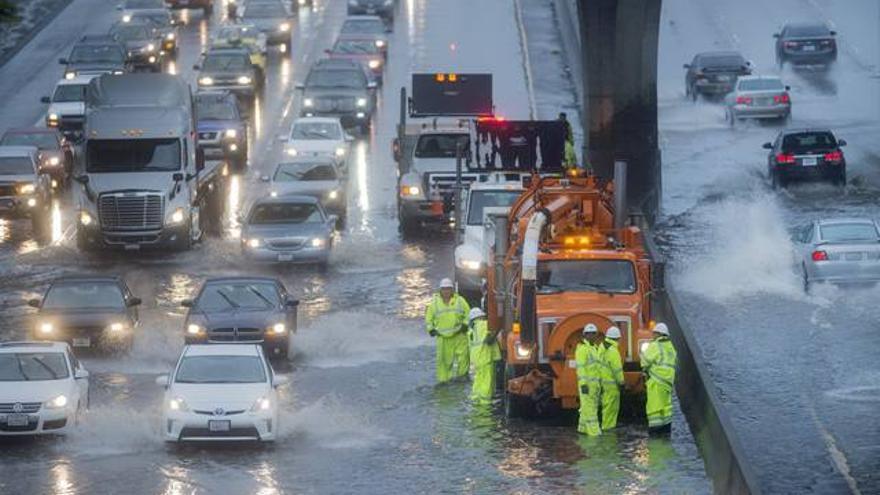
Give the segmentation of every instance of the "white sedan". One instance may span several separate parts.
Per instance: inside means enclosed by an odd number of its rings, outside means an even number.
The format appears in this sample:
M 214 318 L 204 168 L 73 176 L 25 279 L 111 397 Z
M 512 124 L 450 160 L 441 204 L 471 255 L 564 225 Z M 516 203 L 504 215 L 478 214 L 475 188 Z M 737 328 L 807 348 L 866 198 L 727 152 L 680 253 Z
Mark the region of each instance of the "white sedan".
M 165 388 L 162 428 L 165 440 L 170 442 L 187 441 L 275 441 L 278 428 L 278 402 L 276 388 L 288 382 L 285 376 L 276 377 L 259 344 L 192 344 L 185 347 L 172 374 L 158 377 L 156 383 Z
M 326 156 L 334 157 L 339 167 L 344 171 L 349 150 L 349 143 L 354 139 L 347 134 L 338 118 L 320 117 L 302 117 L 293 121 L 289 135 L 285 136 L 286 144 L 285 153 L 291 157 L 303 157 Z
M 88 373 L 77 360 L 66 342 L 8 342 L 0 344 L 0 435 L 64 434 L 76 421 L 79 413 L 88 404 Z

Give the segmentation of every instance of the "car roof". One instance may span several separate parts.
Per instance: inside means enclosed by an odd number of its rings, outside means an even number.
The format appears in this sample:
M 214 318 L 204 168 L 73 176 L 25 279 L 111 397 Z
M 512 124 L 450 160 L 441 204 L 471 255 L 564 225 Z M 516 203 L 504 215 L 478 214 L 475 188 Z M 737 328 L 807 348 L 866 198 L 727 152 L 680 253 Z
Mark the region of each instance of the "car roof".
M 78 74 L 71 79 L 61 78 L 56 84 L 56 86 L 77 85 L 88 85 L 91 80 L 99 76 L 101 74 Z
M 251 52 L 250 49 L 244 47 L 228 46 L 224 46 L 218 47 L 214 46 L 209 49 L 205 54 L 205 56 L 217 53 L 224 54 L 238 54 L 249 57 Z
M 0 342 L 0 353 L 5 352 L 32 351 L 44 351 L 48 350 L 60 352 L 64 352 L 68 349 L 68 345 L 64 342 L 38 341 L 9 341 L 7 342 Z
M 183 356 L 259 356 L 261 355 L 257 344 L 223 343 L 216 343 L 212 344 L 187 344 L 183 351 Z
M 696 55 L 701 58 L 714 57 L 736 56 L 744 58 L 740 52 L 734 51 L 712 51 L 708 52 L 701 52 Z
M 335 69 L 333 68 L 343 69 L 354 68 L 361 69 L 362 67 L 361 63 L 350 59 L 338 58 L 323 58 L 318 60 L 313 64 L 313 68 Z
M 333 157 L 325 155 L 319 155 L 317 156 L 298 156 L 283 160 L 277 163 L 275 169 L 276 169 L 282 165 L 289 164 L 318 164 L 335 166 L 336 162 Z
M 254 208 L 259 205 L 268 204 L 274 204 L 297 203 L 319 205 L 319 200 L 312 196 L 291 194 L 289 195 L 284 195 L 276 197 L 265 197 L 257 199 L 254 203 L 251 208 Z
M 351 21 L 358 21 L 369 20 L 382 22 L 384 24 L 382 18 L 376 15 L 351 15 L 346 17 L 346 22 Z
M 785 27 L 805 28 L 808 27 L 822 27 L 828 29 L 830 28 L 826 22 L 816 20 L 818 21 L 793 21 L 785 23 Z
M 821 226 L 824 225 L 841 224 L 848 223 L 871 224 L 876 225 L 876 221 L 871 218 L 865 217 L 836 217 L 834 218 L 828 218 L 817 220 L 816 223 Z
M 298 123 L 340 123 L 340 119 L 333 117 L 300 117 L 295 119 L 292 123 L 292 125 L 296 125 Z
M 772 75 L 746 75 L 742 76 L 739 76 L 737 79 L 741 81 L 746 80 L 781 80 L 780 76 Z
M 75 283 L 94 282 L 123 283 L 122 276 L 116 275 L 101 276 L 93 275 L 67 275 L 69 276 L 60 277 L 54 280 L 51 284 Z
M 19 146 L 5 145 L 0 147 L 0 156 L 9 157 L 15 157 L 30 156 L 38 153 L 38 148 L 31 146 Z
M 784 136 L 795 134 L 808 133 L 833 133 L 830 128 L 793 128 L 782 130 L 780 133 Z
M 221 276 L 219 277 L 214 277 L 206 279 L 203 285 L 220 282 L 245 282 L 249 281 L 262 282 L 266 282 L 281 283 L 278 279 L 271 277 L 249 276 Z

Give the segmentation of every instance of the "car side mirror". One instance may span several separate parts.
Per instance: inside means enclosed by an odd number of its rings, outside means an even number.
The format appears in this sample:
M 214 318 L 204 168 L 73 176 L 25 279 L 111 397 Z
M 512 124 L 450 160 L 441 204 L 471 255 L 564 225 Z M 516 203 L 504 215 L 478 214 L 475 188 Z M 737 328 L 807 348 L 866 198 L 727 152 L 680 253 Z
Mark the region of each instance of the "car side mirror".
M 683 63 L 683 68 L 685 69 L 689 69 L 691 68 L 691 64 L 686 64 L 688 63 L 684 64 Z
M 346 133 L 344 137 L 344 140 L 347 142 L 352 142 L 356 139 L 350 134 Z
M 283 375 L 274 375 L 272 381 L 272 386 L 276 388 L 289 384 L 289 379 L 287 376 Z
M 193 307 L 193 301 L 188 299 L 181 301 L 180 304 L 183 307 L 189 308 Z
M 838 147 L 842 147 L 847 145 L 847 144 L 846 140 L 842 139 L 838 140 Z
M 762 145 L 762 146 L 764 149 L 768 149 L 768 150 L 773 148 L 773 147 L 772 143 L 768 142 L 767 142 Z
M 155 380 L 156 385 L 160 386 L 161 387 L 166 388 L 168 387 L 170 382 L 170 378 L 169 375 L 159 375 Z
M 67 65 L 68 62 L 66 58 L 59 58 L 58 61 L 59 64 L 63 65 Z
M 45 96 L 41 97 L 40 101 L 45 104 L 49 104 L 51 101 L 50 97 L 48 96 Z
M 295 299 L 287 299 L 285 303 L 287 305 L 286 306 L 295 308 L 299 306 L 300 302 L 299 300 Z
M 42 300 L 34 298 L 36 299 L 31 299 L 27 301 L 28 306 L 35 308 L 39 308 L 40 306 L 41 301 Z
M 192 66 L 194 70 L 201 70 L 201 68 L 200 64 L 195 64 Z
M 90 375 L 88 371 L 84 369 L 80 368 L 75 371 L 74 376 L 75 379 L 88 379 Z
M 338 216 L 336 215 L 328 215 L 328 219 L 327 221 L 328 225 L 334 226 L 337 224 L 338 220 Z
M 331 49 L 326 49 L 325 48 L 324 53 L 328 55 L 333 53 Z
M 371 89 L 376 89 L 378 86 L 378 84 L 374 81 L 369 81 L 367 84 L 367 88 L 373 90 Z
M 785 88 L 786 91 L 790 91 L 791 89 L 792 88 L 788 85 L 786 85 Z
M 89 176 L 87 175 L 78 175 L 73 177 L 73 180 L 85 186 L 89 184 Z
M 197 148 L 196 153 L 196 160 L 195 167 L 197 172 L 204 170 L 205 166 L 205 156 L 203 148 Z
M 830 35 L 832 36 L 836 36 L 837 34 L 837 32 L 835 31 L 830 31 Z
M 277 141 L 280 142 L 287 142 L 288 140 L 288 136 L 285 134 L 278 134 L 276 138 Z
M 749 67 L 751 67 L 753 65 L 752 61 L 746 61 L 745 65 Z
M 127 306 L 132 307 L 138 306 L 142 304 L 142 300 L 141 299 L 136 297 L 133 297 L 128 300 L 127 305 Z
M 773 36 L 775 38 L 779 38 L 781 37 L 780 33 L 774 33 Z
M 304 90 L 305 88 L 305 84 L 303 83 L 296 83 L 294 86 L 295 89 L 300 90 Z

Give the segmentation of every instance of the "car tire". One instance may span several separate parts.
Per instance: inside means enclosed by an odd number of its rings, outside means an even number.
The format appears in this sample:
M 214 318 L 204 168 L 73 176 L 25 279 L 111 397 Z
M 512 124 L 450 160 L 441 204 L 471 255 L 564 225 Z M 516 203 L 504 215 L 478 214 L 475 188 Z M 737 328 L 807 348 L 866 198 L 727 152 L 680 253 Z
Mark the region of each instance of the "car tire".
M 774 190 L 780 189 L 785 187 L 784 179 L 779 172 L 775 170 L 771 170 L 770 173 L 771 185 Z
M 419 222 L 411 219 L 408 219 L 399 214 L 399 231 L 404 239 L 411 239 L 417 236 L 420 226 Z
M 695 103 L 698 101 L 698 94 L 695 87 L 693 85 L 690 92 L 691 100 L 691 101 Z
M 728 124 L 730 128 L 734 128 L 736 125 L 736 120 L 737 120 L 734 113 L 729 109 L 726 112 L 726 119 Z
M 79 251 L 83 253 L 88 253 L 93 251 L 93 246 L 88 241 L 82 233 L 77 228 L 76 237 L 76 244 Z
M 803 288 L 805 293 L 809 294 L 810 290 L 810 281 L 807 273 L 806 268 L 803 264 L 802 266 L 802 278 Z
M 845 187 L 847 182 L 846 170 L 844 168 L 838 172 L 835 176 L 833 180 L 834 185 L 841 187 Z

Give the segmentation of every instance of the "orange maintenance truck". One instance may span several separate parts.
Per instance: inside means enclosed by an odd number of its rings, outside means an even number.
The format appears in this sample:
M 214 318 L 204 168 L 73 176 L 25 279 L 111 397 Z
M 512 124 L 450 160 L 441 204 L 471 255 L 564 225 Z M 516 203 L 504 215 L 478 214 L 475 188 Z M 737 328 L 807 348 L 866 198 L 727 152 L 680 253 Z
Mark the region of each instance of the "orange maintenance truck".
M 622 335 L 620 346 L 627 387 L 631 393 L 643 394 L 638 353 L 651 340 L 651 297 L 653 290 L 662 284 L 662 267 L 655 267 L 645 249 L 642 231 L 626 219 L 623 201 L 615 202 L 614 182 L 593 177 L 535 178 L 507 214 L 492 215 L 487 223 L 487 283 L 486 302 L 491 328 L 501 336 L 504 353 L 504 387 L 505 407 L 508 416 L 541 416 L 579 407 L 575 371 L 575 350 L 585 323 L 595 323 L 602 333 L 613 324 L 620 328 Z M 621 216 L 615 217 L 615 204 Z M 625 167 L 621 179 L 625 182 Z

